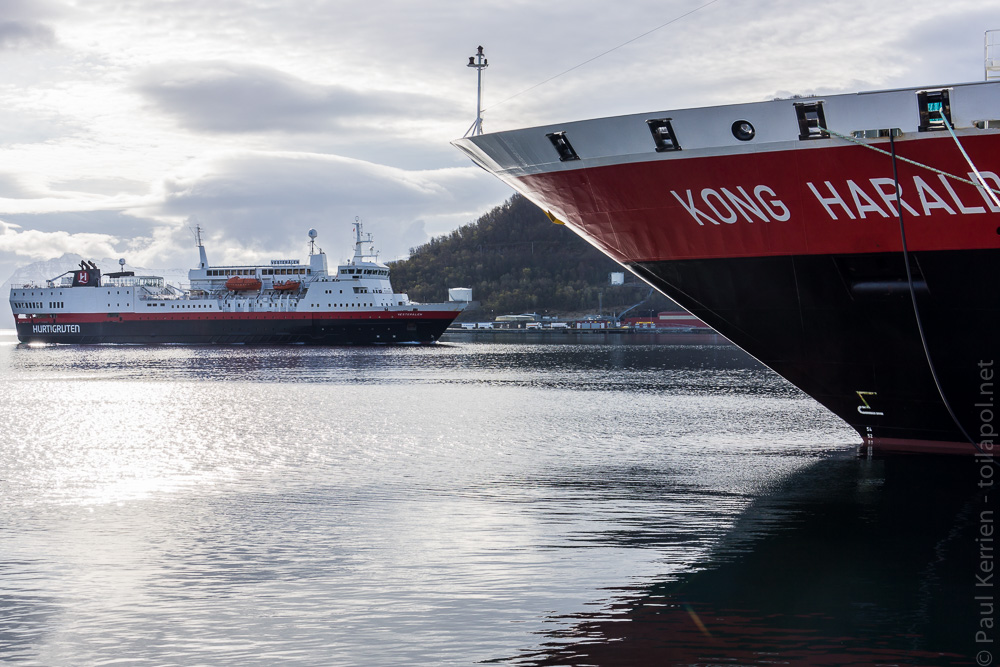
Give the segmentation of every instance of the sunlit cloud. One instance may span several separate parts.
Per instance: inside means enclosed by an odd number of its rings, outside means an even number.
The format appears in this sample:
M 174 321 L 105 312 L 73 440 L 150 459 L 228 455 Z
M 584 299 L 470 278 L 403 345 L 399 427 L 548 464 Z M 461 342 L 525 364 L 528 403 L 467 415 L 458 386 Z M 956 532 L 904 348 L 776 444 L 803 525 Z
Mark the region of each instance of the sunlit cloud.
M 18 225 L 0 220 L 0 253 L 11 253 L 19 257 L 34 260 L 48 260 L 72 253 L 100 257 L 109 257 L 116 254 L 115 246 L 120 241 L 113 236 L 105 234 L 82 233 L 72 234 L 64 231 L 48 232 L 21 229 Z

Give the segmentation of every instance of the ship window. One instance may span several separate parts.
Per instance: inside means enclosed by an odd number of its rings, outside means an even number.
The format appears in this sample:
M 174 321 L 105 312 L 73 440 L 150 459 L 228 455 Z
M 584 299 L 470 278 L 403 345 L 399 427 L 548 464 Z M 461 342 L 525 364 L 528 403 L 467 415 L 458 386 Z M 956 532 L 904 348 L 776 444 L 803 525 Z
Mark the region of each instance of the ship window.
M 546 135 L 558 153 L 560 161 L 571 161 L 580 159 L 578 155 L 570 143 L 564 132 L 555 132 Z
M 921 91 L 917 93 L 920 122 L 918 130 L 922 132 L 946 129 L 946 124 L 942 114 L 950 125 L 951 121 L 949 89 L 933 91 Z
M 671 118 L 649 120 L 646 121 L 656 147 L 656 152 L 663 152 L 681 150 L 681 147 L 676 138 L 671 123 Z
M 794 104 L 795 111 L 799 129 L 799 139 L 802 140 L 829 138 L 829 133 L 825 130 L 826 126 L 825 116 L 822 102 L 813 102 L 811 103 L 798 103 Z

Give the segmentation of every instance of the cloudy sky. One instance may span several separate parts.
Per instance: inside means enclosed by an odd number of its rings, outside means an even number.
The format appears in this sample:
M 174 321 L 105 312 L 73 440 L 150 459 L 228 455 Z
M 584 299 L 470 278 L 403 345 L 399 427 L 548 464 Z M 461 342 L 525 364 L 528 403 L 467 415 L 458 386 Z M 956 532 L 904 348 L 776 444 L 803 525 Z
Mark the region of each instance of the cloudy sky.
M 18 266 L 70 252 L 96 258 L 125 256 L 132 266 L 187 267 L 196 262 L 190 226 L 201 223 L 213 263 L 305 256 L 307 229 L 320 230 L 319 244 L 336 258 L 346 256 L 355 215 L 374 233 L 384 260 L 405 256 L 407 249 L 468 222 L 509 196 L 507 188 L 471 164 L 449 142 L 465 133 L 475 114 L 475 72 L 464 65 L 481 43 L 489 59 L 484 100 L 486 131 L 588 117 L 768 99 L 772 97 L 982 80 L 983 30 L 1000 27 L 1000 0 L 765 1 L 761 0 L 462 0 L 367 0 L 0 0 L 0 283 Z M 691 11 L 695 12 L 539 86 L 533 86 Z

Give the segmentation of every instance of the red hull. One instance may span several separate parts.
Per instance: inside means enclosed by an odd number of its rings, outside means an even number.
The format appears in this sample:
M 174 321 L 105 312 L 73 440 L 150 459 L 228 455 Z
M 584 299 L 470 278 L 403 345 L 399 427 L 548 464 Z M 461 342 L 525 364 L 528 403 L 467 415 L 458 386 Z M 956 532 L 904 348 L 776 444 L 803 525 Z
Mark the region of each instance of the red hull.
M 556 171 L 521 177 L 513 185 L 622 263 L 666 260 L 901 251 L 901 237 L 893 198 L 892 159 L 856 145 L 627 164 L 568 171 Z M 982 189 L 900 162 L 900 178 L 908 247 L 911 251 L 1000 248 L 1000 235 L 996 234 L 997 207 Z M 951 137 L 940 136 L 895 142 L 899 155 L 969 179 L 969 168 Z M 1000 189 L 1000 179 L 991 167 L 1000 153 L 1000 134 L 963 138 L 963 145 L 990 184 Z M 888 148 L 887 140 L 877 145 Z
M 979 185 L 971 161 L 992 191 L 1000 188 L 1000 83 L 958 85 L 930 91 L 915 89 L 625 116 L 471 137 L 454 143 L 473 159 L 588 240 L 847 421 L 860 433 L 866 446 L 896 450 L 976 453 L 992 450 L 993 443 L 979 403 L 992 404 L 992 367 L 1000 355 L 1000 200 Z M 902 230 L 895 200 L 896 182 L 901 188 Z M 756 133 L 739 133 L 743 125 L 755 125 Z M 850 140 L 849 134 L 884 138 Z

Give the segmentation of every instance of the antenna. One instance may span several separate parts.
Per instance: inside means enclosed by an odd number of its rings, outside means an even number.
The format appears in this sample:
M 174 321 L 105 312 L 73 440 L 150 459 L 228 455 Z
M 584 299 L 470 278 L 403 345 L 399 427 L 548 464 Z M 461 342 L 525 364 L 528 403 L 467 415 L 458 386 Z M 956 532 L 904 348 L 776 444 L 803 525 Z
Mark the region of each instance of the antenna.
M 203 269 L 208 267 L 207 255 L 202 240 L 202 229 L 199 223 L 196 222 L 196 227 L 193 231 L 196 239 L 196 246 L 199 251 L 200 264 L 199 268 Z
M 482 124 L 482 83 L 483 70 L 488 66 L 488 60 L 484 57 L 483 47 L 479 46 L 477 50 L 477 54 L 469 57 L 468 67 L 476 69 L 477 73 L 477 108 L 476 119 L 472 125 L 462 137 L 480 135 L 483 133 Z
M 309 252 L 310 256 L 315 254 L 315 240 L 318 235 L 317 229 L 312 228 L 308 230 L 308 235 L 310 239 L 309 246 L 310 247 Z

